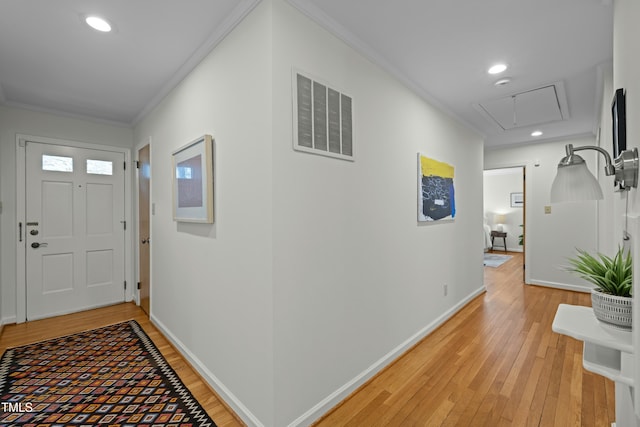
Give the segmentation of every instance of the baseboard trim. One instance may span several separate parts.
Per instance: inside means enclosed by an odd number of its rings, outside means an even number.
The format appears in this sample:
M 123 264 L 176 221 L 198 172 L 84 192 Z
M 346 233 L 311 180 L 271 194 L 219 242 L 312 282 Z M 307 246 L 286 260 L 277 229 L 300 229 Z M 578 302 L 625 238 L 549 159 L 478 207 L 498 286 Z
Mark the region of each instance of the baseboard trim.
M 14 324 L 17 323 L 17 318 L 16 316 L 13 316 L 9 317 L 1 318 L 0 323 L 2 326 L 10 324 Z
M 219 396 L 235 413 L 244 422 L 250 427 L 265 427 L 253 413 L 209 370 L 159 319 L 152 314 L 149 319 L 171 343 L 176 349 L 180 353 Z
M 416 333 L 370 366 L 358 375 L 328 396 L 288 425 L 288 427 L 306 426 L 318 421 L 331 410 L 347 399 L 360 388 L 371 380 L 389 366 L 397 359 L 436 329 L 443 324 L 474 299 L 486 291 L 486 287 L 482 287 L 473 292 L 439 317 Z
M 318 420 L 332 409 L 348 398 L 361 387 L 371 380 L 419 342 L 452 317 L 474 299 L 487 290 L 482 286 L 455 305 L 450 309 L 385 355 L 358 375 L 346 383 L 288 425 L 288 427 L 293 427 L 310 425 Z M 191 352 L 159 319 L 152 314 L 150 320 L 172 344 L 191 365 L 237 415 L 250 427 L 265 427 L 258 418 Z
M 540 286 L 559 289 L 572 291 L 586 293 L 590 293 L 592 288 L 583 287 L 583 286 L 567 284 L 555 282 L 545 281 L 538 280 L 532 279 L 528 285 Z

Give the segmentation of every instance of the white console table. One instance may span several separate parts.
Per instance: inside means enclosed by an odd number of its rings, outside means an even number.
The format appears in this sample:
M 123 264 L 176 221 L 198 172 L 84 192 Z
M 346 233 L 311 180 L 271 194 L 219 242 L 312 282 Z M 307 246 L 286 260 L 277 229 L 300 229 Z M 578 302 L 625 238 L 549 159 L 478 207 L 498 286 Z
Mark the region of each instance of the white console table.
M 615 381 L 616 420 L 615 427 L 638 427 L 638 421 L 634 413 L 633 398 L 633 354 L 632 333 L 603 325 L 596 318 L 591 307 L 576 306 L 564 304 L 559 304 L 552 326 L 552 330 L 557 333 L 563 334 L 584 342 L 583 359 L 583 366 L 587 370 Z

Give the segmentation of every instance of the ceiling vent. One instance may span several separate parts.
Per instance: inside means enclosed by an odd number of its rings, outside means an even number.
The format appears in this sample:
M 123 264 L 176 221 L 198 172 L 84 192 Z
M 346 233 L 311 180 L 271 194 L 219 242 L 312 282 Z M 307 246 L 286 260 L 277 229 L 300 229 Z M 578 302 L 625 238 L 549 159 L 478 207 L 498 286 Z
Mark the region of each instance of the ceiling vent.
M 562 81 L 549 85 L 517 93 L 504 97 L 479 103 L 473 105 L 487 120 L 496 125 L 502 130 L 507 130 L 532 126 L 569 119 L 567 99 Z

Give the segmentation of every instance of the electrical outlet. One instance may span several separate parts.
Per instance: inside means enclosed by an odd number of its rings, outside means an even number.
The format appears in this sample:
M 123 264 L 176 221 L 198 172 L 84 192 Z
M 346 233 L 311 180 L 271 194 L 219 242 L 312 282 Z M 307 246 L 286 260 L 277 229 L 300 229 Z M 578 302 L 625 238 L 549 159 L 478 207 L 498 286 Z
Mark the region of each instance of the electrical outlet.
M 443 287 L 444 296 L 447 296 L 448 294 L 448 285 L 446 284 L 444 284 Z

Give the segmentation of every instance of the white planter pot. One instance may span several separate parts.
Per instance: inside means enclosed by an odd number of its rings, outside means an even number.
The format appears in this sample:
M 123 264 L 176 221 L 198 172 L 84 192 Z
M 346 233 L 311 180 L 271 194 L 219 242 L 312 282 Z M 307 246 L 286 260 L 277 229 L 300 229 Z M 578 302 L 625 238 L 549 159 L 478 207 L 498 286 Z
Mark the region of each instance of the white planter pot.
M 597 319 L 606 324 L 620 329 L 631 330 L 632 326 L 632 298 L 615 296 L 604 293 L 597 290 L 593 289 L 591 293 L 592 306 Z

